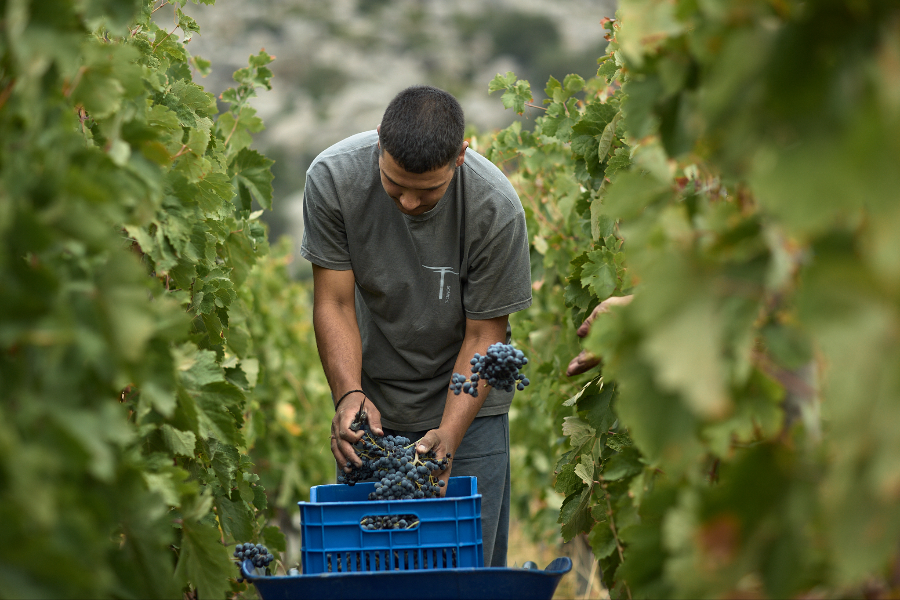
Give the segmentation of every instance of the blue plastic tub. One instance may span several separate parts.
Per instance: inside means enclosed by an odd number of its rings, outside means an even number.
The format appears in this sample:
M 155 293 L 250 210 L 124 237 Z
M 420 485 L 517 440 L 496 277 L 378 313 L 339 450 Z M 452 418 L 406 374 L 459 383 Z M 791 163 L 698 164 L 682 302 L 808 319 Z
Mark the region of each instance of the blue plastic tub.
M 477 483 L 475 477 L 451 477 L 444 498 L 371 501 L 367 497 L 374 489 L 374 481 L 350 486 L 342 484 L 314 486 L 310 492 L 310 502 L 298 502 L 301 515 L 301 562 L 304 575 L 328 573 L 385 572 L 478 568 L 484 566 L 481 520 L 481 495 L 477 493 Z M 365 516 L 414 515 L 419 523 L 410 529 L 368 531 L 359 524 Z
M 372 599 L 409 600 L 425 598 L 429 600 L 448 600 L 489 598 L 495 600 L 551 600 L 562 577 L 572 569 L 572 561 L 565 556 L 554 560 L 545 569 L 481 568 L 446 569 L 429 571 L 416 570 L 385 572 L 326 573 L 314 575 L 278 576 L 254 576 L 252 562 L 246 559 L 242 566 L 243 577 L 254 585 L 263 600 L 283 600 L 303 598 L 313 598 L 325 600 L 360 599 Z

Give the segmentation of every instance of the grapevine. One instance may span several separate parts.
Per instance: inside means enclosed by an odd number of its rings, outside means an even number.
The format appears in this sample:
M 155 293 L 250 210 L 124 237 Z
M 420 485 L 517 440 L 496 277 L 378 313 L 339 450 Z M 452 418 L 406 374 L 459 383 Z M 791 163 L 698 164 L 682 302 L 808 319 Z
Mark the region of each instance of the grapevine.
M 521 350 L 517 350 L 509 344 L 495 343 L 488 348 L 486 355 L 482 356 L 477 352 L 470 361 L 472 375 L 467 379 L 464 375 L 457 373 L 452 374 L 450 388 L 456 396 L 465 392 L 473 397 L 478 397 L 478 382 L 483 379 L 488 385 L 511 393 L 514 389 L 523 390 L 530 382 L 519 370 L 529 362 Z
M 19 480 L 0 475 L 1 588 L 3 597 L 225 597 L 232 588 L 233 562 L 225 545 L 238 537 L 260 539 L 282 552 L 283 538 L 274 526 L 265 526 L 269 499 L 247 452 L 244 419 L 249 414 L 262 354 L 250 335 L 259 314 L 247 308 L 259 290 L 244 283 L 268 248 L 266 227 L 251 204 L 268 211 L 272 205 L 272 161 L 249 147 L 264 124 L 248 104 L 258 88 L 269 87 L 271 55 L 261 52 L 235 73 L 235 87 L 214 95 L 193 80 L 193 67 L 207 64 L 184 45 L 199 28 L 181 1 L 21 3 L 15 33 L 10 33 L 5 2 L 0 37 L 0 301 L 4 314 L 0 347 L 0 464 L 23 464 Z M 65 393 L 64 413 L 58 413 L 61 390 Z M 175 27 L 159 26 L 173 16 Z M 31 411 L 17 409 L 25 398 Z
M 528 409 L 550 407 L 567 442 L 557 449 L 554 489 L 563 496 L 558 519 L 564 541 L 586 537 L 610 597 L 800 597 L 818 594 L 841 597 L 896 596 L 900 581 L 896 430 L 881 425 L 900 421 L 895 363 L 900 359 L 897 232 L 896 174 L 886 166 L 900 161 L 896 102 L 885 101 L 896 82 L 896 27 L 900 13 L 898 3 L 868 3 L 865 17 L 857 16 L 850 2 L 803 4 L 804 11 L 776 10 L 765 0 L 724 3 L 717 14 L 691 3 L 619 2 L 616 19 L 603 19 L 609 45 L 590 82 L 575 74 L 546 82 L 543 114 L 493 135 L 488 157 L 500 166 L 518 165 L 512 181 L 530 218 L 535 304 L 512 322 L 518 338 L 532 343 L 544 394 L 526 394 Z M 523 114 L 533 94 L 528 83 L 509 72 L 492 80 L 488 91 L 503 93 L 502 104 Z M 562 378 L 560 367 L 580 350 L 602 360 L 600 371 Z M 610 298 L 634 294 L 635 303 L 592 321 L 593 310 Z M 865 71 L 865 90 L 849 102 L 836 101 L 844 84 Z M 510 429 L 533 434 L 534 411 L 520 407 Z M 843 23 L 841 39 L 824 41 L 816 33 L 831 23 Z M 844 60 L 814 66 L 803 58 L 826 50 Z M 516 434 L 531 453 L 533 438 Z

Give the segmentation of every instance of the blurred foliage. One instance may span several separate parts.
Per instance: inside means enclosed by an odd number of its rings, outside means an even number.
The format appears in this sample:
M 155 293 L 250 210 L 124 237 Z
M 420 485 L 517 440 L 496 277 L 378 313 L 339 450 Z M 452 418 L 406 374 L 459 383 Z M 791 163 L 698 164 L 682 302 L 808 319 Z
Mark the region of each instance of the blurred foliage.
M 268 523 L 274 511 L 247 452 L 259 431 L 276 428 L 258 419 L 245 427 L 245 416 L 264 403 L 285 402 L 272 372 L 285 362 L 278 339 L 262 339 L 267 325 L 248 281 L 270 293 L 286 280 L 268 264 L 255 272 L 253 267 L 268 250 L 266 233 L 251 205 L 272 208 L 271 161 L 249 147 L 263 124 L 248 103 L 259 88 L 269 88 L 271 56 L 262 51 L 234 73 L 235 84 L 217 98 L 192 81 L 193 73 L 208 70 L 209 62 L 187 53 L 186 44 L 199 27 L 183 10 L 187 0 L 95 3 L 45 0 L 0 3 L 0 310 L 0 522 L 0 587 L 8 597 L 221 597 L 255 592 L 238 582 L 228 547 L 236 541 L 260 541 L 279 554 L 286 549 L 283 533 Z M 173 18 L 164 30 L 155 19 L 166 12 Z
M 262 484 L 274 494 L 273 502 L 278 508 L 295 512 L 296 502 L 309 500 L 309 487 L 334 482 L 335 462 L 330 449 L 330 414 L 334 412 L 331 395 L 318 355 L 312 323 L 312 281 L 291 281 L 289 267 L 293 259 L 290 240 L 284 236 L 272 250 L 271 254 L 254 269 L 240 293 L 249 310 L 247 323 L 260 365 L 257 383 L 250 395 L 248 409 L 247 445 Z
M 564 497 L 559 516 L 564 538 L 587 534 L 601 567 L 604 582 L 617 597 L 895 597 L 900 589 L 900 440 L 893 425 L 900 421 L 900 334 L 900 220 L 895 195 L 900 146 L 900 5 L 894 2 L 632 1 L 620 2 L 619 21 L 608 21 L 610 51 L 600 58 L 598 74 L 582 88 L 575 76 L 547 85 L 548 101 L 531 134 L 515 124 L 494 137 L 490 156 L 509 168 L 525 202 L 552 216 L 545 221 L 529 212 L 535 269 L 536 305 L 564 300 L 568 311 L 521 322 L 558 346 L 541 345 L 530 367 L 556 378 L 574 352 L 569 334 L 602 299 L 634 289 L 635 301 L 598 318 L 584 346 L 603 359 L 602 370 L 572 394 L 570 382 L 556 381 L 544 408 L 558 420 L 567 439 L 556 469 L 555 489 Z M 530 111 L 530 86 L 510 73 L 491 82 L 506 107 Z
M 512 317 L 515 342 L 528 354 L 531 385 L 517 396 L 511 412 L 513 503 L 540 535 L 558 522 L 564 540 L 586 535 L 613 595 L 628 597 L 885 597 L 899 594 L 900 494 L 900 378 L 892 365 L 900 364 L 900 207 L 895 200 L 900 158 L 900 9 L 895 1 L 623 0 L 596 76 L 550 78 L 535 109 L 530 84 L 508 72 L 489 85 L 514 112 L 542 110 L 527 128 L 520 123 L 471 143 L 510 174 L 525 207 L 532 247 L 534 305 Z M 282 555 L 286 537 L 271 521 L 334 474 L 323 413 L 331 410 L 311 331 L 309 283 L 289 281 L 290 249 L 285 241 L 269 253 L 260 210 L 272 205 L 272 161 L 250 147 L 263 125 L 247 102 L 270 81 L 268 53 L 254 55 L 218 99 L 191 80 L 211 65 L 185 48 L 198 28 L 182 1 L 94 2 L 0 0 L 0 523 L 0 587 L 11 597 L 147 597 L 253 595 L 252 587 L 236 583 L 227 545 L 259 540 Z M 635 301 L 598 318 L 583 346 L 604 358 L 602 369 L 567 379 L 565 367 L 582 347 L 574 331 L 600 300 L 634 292 Z M 156 22 L 163 9 L 174 18 L 166 29 Z

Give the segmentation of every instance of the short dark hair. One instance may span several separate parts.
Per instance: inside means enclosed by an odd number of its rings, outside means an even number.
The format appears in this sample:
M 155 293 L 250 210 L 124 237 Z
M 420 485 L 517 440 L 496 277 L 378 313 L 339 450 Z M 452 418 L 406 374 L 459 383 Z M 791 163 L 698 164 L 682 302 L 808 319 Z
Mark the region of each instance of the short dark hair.
M 464 140 L 465 120 L 462 108 L 454 96 L 443 90 L 428 85 L 416 85 L 401 91 L 388 105 L 381 121 L 379 133 L 380 149 L 388 152 L 401 168 L 409 172 L 419 174 L 449 165 L 460 152 Z

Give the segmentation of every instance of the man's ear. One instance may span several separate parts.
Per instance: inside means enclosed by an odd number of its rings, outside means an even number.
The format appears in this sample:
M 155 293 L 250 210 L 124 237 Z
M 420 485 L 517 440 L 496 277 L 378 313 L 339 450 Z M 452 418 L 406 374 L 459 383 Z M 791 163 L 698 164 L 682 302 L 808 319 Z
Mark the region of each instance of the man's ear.
M 469 141 L 463 141 L 462 147 L 458 156 L 455 163 L 455 166 L 458 167 L 463 165 L 465 158 L 465 152 L 469 145 Z

